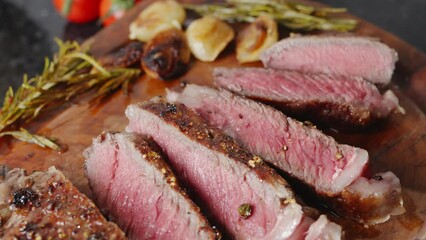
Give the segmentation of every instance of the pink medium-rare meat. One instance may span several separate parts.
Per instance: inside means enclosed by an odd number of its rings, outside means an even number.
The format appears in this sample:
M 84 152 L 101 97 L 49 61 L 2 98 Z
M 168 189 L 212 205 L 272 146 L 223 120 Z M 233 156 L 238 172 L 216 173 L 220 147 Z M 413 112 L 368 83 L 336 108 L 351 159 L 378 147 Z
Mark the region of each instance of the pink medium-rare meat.
M 217 129 L 211 127 L 197 114 L 181 104 L 172 104 L 159 100 L 130 105 L 126 110 L 126 114 L 129 119 L 127 130 L 145 134 L 151 135 L 167 155 L 176 172 L 186 182 L 205 208 L 211 219 L 215 219 L 228 235 L 235 239 L 302 239 L 305 234 L 311 220 L 303 214 L 301 206 L 294 201 L 294 195 L 285 181 L 270 168 L 263 163 L 262 159 L 249 153 L 240 147 L 237 143 Z
M 220 91 L 210 88 L 191 84 L 186 86 L 182 93 L 176 93 L 168 95 L 168 100 L 176 100 L 195 110 L 212 125 L 221 129 L 227 134 L 234 138 L 256 154 L 262 155 L 266 160 L 281 159 L 274 164 L 289 172 L 293 172 L 292 175 L 315 187 L 317 191 L 332 196 L 341 191 L 362 174 L 368 161 L 368 154 L 365 150 L 345 145 L 340 145 L 331 138 L 318 131 L 307 126 L 300 122 L 287 117 L 278 111 L 254 101 L 242 98 L 224 90 Z M 318 166 L 323 168 L 319 171 Z M 275 153 L 279 155 L 274 157 Z
M 199 208 L 191 201 L 180 187 L 172 170 L 164 161 L 161 150 L 151 138 L 133 133 L 112 133 L 104 132 L 94 140 L 92 146 L 85 151 L 86 160 L 85 165 L 86 173 L 95 196 L 97 204 L 111 216 L 126 233 L 129 239 L 214 239 L 218 237 L 210 226 L 205 217 L 201 215 Z
M 382 96 L 375 85 L 358 78 L 342 77 L 334 77 L 322 74 L 315 75 L 289 71 L 282 71 L 270 69 L 258 68 L 216 68 L 214 71 L 214 83 L 219 87 L 227 89 L 238 94 L 262 101 L 272 105 L 294 116 L 310 117 L 321 123 L 327 124 L 333 127 L 341 128 L 348 127 L 364 127 L 370 125 L 374 120 L 386 117 L 394 110 L 403 111 L 399 106 L 397 97 L 389 90 Z
M 280 112 L 266 105 L 233 94 L 225 90 L 219 91 L 211 88 L 194 85 L 187 85 L 181 93 L 175 92 L 169 92 L 167 96 L 168 100 L 182 103 L 196 111 L 213 126 L 221 129 L 227 134 L 235 138 L 239 143 L 250 151 L 308 185 L 312 188 L 334 208 L 340 215 L 369 224 L 386 221 L 390 216 L 402 213 L 403 205 L 399 180 L 394 174 L 390 172 L 379 174 L 370 179 L 364 177 L 364 171 L 368 162 L 368 152 L 362 149 L 338 143 L 332 138 L 313 127 L 287 117 Z
M 0 239 L 8 240 L 11 239 L 82 239 L 117 240 L 126 239 L 124 233 L 113 223 L 107 221 L 96 207 L 94 203 L 83 194 L 79 192 L 65 176 L 59 171 L 52 167 L 46 172 L 37 171 L 28 176 L 24 170 L 16 168 L 10 171 L 4 166 L 0 166 Z
M 372 38 L 349 36 L 300 36 L 298 37 L 292 37 L 281 40 L 262 53 L 261 59 L 265 67 L 284 70 L 289 70 L 315 74 L 319 73 L 332 75 L 360 77 L 368 81 L 384 85 L 390 82 L 398 56 L 395 50 L 391 49 L 386 45 Z

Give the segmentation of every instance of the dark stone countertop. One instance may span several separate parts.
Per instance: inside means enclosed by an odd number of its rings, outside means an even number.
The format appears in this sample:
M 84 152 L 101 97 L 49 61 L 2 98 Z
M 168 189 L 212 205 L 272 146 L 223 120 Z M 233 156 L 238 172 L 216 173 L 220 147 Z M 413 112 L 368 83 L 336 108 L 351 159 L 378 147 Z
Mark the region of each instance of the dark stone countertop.
M 96 22 L 83 25 L 69 24 L 55 12 L 50 0 L 0 0 L 0 95 L 1 101 L 8 86 L 16 87 L 20 85 L 24 73 L 33 76 L 42 71 L 45 57 L 51 57 L 56 50 L 56 45 L 53 40 L 54 37 L 83 40 L 100 29 Z M 408 1 L 392 0 L 321 0 L 319 1 L 337 7 L 347 7 L 351 13 L 369 21 L 398 36 L 425 52 L 426 48 L 426 14 L 426 0 L 412 0 Z

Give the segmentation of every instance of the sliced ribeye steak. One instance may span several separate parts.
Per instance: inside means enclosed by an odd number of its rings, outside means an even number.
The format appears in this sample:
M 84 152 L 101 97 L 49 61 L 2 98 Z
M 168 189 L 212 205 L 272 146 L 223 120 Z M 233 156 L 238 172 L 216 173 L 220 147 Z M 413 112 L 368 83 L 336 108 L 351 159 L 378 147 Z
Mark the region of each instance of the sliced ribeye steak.
M 85 164 L 86 174 L 89 178 L 90 186 L 95 195 L 95 201 L 100 208 L 111 216 L 126 233 L 129 239 L 212 239 L 219 237 L 208 223 L 205 217 L 201 215 L 199 208 L 189 199 L 185 192 L 180 186 L 172 170 L 166 163 L 160 148 L 151 138 L 136 133 L 112 133 L 104 132 L 94 140 L 92 146 L 85 151 L 86 160 Z
M 286 70 L 291 70 L 306 73 L 320 73 L 332 75 L 360 77 L 368 81 L 384 85 L 390 82 L 398 56 L 395 50 L 391 49 L 386 45 L 372 38 L 349 36 L 300 36 L 283 39 L 262 53 L 261 59 L 265 67 Z
M 383 96 L 378 90 L 376 86 L 361 79 L 355 79 L 348 77 L 333 77 L 322 74 L 307 74 L 289 71 L 283 71 L 261 68 L 216 68 L 214 71 L 214 83 L 219 87 L 224 88 L 241 95 L 264 102 L 273 106 L 296 118 L 309 119 L 321 124 L 330 126 L 337 129 L 360 128 L 368 126 L 375 122 L 375 120 L 386 117 L 393 111 L 404 111 L 398 104 L 398 99 L 391 90 L 387 91 Z
M 380 173 L 371 178 L 363 176 L 368 162 L 368 152 L 362 149 L 338 143 L 332 138 L 313 127 L 285 116 L 280 112 L 266 105 L 235 95 L 228 91 L 224 90 L 219 91 L 211 88 L 194 85 L 187 85 L 181 93 L 175 92 L 168 92 L 168 100 L 182 103 L 198 112 L 213 126 L 220 128 L 227 134 L 235 138 L 241 145 L 287 173 L 303 182 L 318 193 L 321 198 L 331 201 L 331 206 L 341 215 L 368 224 L 379 223 L 387 220 L 392 215 L 401 214 L 404 210 L 399 179 L 392 172 Z
M 221 228 L 234 239 L 303 239 L 309 227 L 313 220 L 305 216 L 300 205 L 295 202 L 293 193 L 284 180 L 273 170 L 264 164 L 262 159 L 249 153 L 242 148 L 231 138 L 218 129 L 210 127 L 198 114 L 181 104 L 172 104 L 158 99 L 129 106 L 125 112 L 130 121 L 126 130 L 151 135 L 167 155 L 174 169 L 191 188 L 206 210 L 209 217 L 216 220 Z
M 46 172 L 35 172 L 27 176 L 25 170 L 16 168 L 8 172 L 5 166 L 0 166 L 0 239 L 103 239 L 107 240 L 120 239 L 126 239 L 124 233 L 113 223 L 107 221 L 96 207 L 94 203 L 83 194 L 79 192 L 65 176 L 59 171 L 52 167 Z

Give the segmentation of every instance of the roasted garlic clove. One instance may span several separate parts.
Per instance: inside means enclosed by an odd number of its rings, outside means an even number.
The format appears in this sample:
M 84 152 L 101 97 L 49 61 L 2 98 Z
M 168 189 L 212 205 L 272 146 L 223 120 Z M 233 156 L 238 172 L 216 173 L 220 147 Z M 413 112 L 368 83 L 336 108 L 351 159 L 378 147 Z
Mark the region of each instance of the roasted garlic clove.
M 222 21 L 218 19 L 211 16 L 206 16 L 192 22 L 188 27 L 186 31 L 187 40 L 192 53 L 198 59 L 202 61 L 210 62 L 215 60 L 220 53 L 234 37 L 234 31 L 229 25 Z
M 271 17 L 264 15 L 260 15 L 254 22 L 250 24 L 238 34 L 236 50 L 237 54 L 237 60 L 241 63 L 252 62 L 260 60 L 260 55 L 262 51 L 271 46 L 278 40 L 278 31 L 277 24 Z
M 190 61 L 191 55 L 184 33 L 180 30 L 176 29 L 169 29 L 158 34 L 145 45 L 142 61 L 142 67 L 148 76 L 152 78 L 167 80 L 175 78 L 186 72 Z
M 149 41 L 152 38 L 157 34 L 161 32 L 172 28 L 181 29 L 181 25 L 185 21 L 186 15 L 184 8 L 177 2 L 173 0 L 165 0 L 163 1 L 157 1 L 151 4 L 141 12 L 137 18 L 131 23 L 129 27 L 130 32 L 129 39 L 136 39 L 145 42 Z

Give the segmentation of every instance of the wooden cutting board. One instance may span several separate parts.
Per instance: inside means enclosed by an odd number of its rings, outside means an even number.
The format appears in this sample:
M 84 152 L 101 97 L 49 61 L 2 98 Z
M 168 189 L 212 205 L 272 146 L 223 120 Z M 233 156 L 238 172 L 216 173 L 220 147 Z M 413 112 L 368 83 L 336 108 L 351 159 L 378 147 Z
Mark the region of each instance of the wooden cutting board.
M 342 220 L 332 216 L 332 219 L 343 225 L 347 239 L 426 239 L 426 108 L 426 55 L 394 36 L 358 18 L 360 22 L 356 34 L 377 37 L 399 52 L 399 58 L 393 80 L 390 88 L 398 95 L 402 107 L 406 110 L 406 115 L 394 114 L 388 119 L 369 131 L 355 134 L 343 134 L 330 132 L 338 141 L 367 149 L 370 154 L 372 168 L 375 172 L 392 171 L 400 178 L 403 187 L 404 203 L 407 210 L 405 214 L 392 218 L 388 222 L 367 228 L 355 223 Z M 45 114 L 26 127 L 40 134 L 58 139 L 68 149 L 62 153 L 9 139 L 0 139 L 0 163 L 29 170 L 45 170 L 53 165 L 59 169 L 85 194 L 92 196 L 84 175 L 83 152 L 91 143 L 92 139 L 103 131 L 122 131 L 127 124 L 124 111 L 128 104 L 150 99 L 151 97 L 164 94 L 165 88 L 177 85 L 180 81 L 166 82 L 141 76 L 131 88 L 131 94 L 126 96 L 120 91 L 114 94 L 110 99 L 100 106 L 90 107 L 83 98 L 75 100 L 60 109 Z M 128 25 L 150 1 L 144 1 L 129 12 L 124 18 L 95 35 L 90 41 L 92 45 L 91 52 L 96 56 L 101 56 L 125 43 L 128 35 Z M 213 63 L 205 63 L 194 61 L 188 73 L 179 80 L 204 85 L 211 85 L 212 80 L 211 75 L 212 69 L 217 66 L 239 66 L 231 48 Z M 260 63 L 255 63 L 247 66 L 260 66 Z

